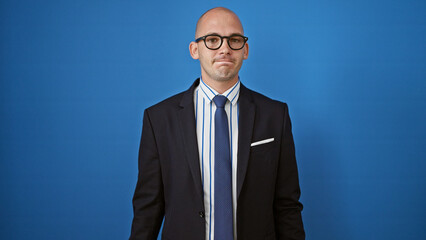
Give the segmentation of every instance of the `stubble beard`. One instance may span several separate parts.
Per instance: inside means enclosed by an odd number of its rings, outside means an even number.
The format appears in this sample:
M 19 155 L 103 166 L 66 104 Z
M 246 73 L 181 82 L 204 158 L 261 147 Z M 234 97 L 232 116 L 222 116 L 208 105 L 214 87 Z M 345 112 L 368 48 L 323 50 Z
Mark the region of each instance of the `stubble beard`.
M 217 81 L 224 82 L 232 80 L 238 74 L 236 73 L 232 73 L 231 71 L 227 70 L 224 71 L 216 70 L 214 76 L 211 76 L 211 78 Z
M 208 74 L 210 78 L 216 81 L 221 82 L 225 82 L 233 80 L 238 74 L 239 70 L 241 67 L 241 65 L 236 67 L 238 68 L 236 69 L 231 69 L 227 68 L 223 69 L 220 68 L 216 69 L 210 69 L 213 71 L 210 73 L 206 71 L 206 74 Z

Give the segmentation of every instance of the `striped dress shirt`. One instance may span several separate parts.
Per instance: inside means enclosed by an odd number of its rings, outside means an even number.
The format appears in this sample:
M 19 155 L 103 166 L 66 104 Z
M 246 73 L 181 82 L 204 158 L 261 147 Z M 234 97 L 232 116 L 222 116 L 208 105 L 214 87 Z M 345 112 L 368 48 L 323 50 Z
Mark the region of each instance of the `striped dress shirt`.
M 206 227 L 206 240 L 214 240 L 214 180 L 215 158 L 214 154 L 215 146 L 215 125 L 214 116 L 216 109 L 213 99 L 218 93 L 206 84 L 201 79 L 199 84 L 194 91 L 194 101 L 196 124 L 197 139 L 199 152 L 200 166 L 204 196 L 205 215 Z M 233 209 L 233 218 L 234 240 L 236 240 L 236 202 L 237 160 L 238 138 L 238 126 L 239 106 L 238 102 L 240 86 L 240 80 L 237 83 L 221 95 L 228 98 L 225 108 L 228 118 L 230 147 L 232 167 L 232 187 Z

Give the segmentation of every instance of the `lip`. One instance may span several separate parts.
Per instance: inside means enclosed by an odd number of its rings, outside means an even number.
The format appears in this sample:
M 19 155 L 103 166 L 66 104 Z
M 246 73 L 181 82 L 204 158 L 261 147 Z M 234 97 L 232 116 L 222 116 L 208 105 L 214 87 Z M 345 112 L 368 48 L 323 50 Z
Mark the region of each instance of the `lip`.
M 234 62 L 230 59 L 226 59 L 224 58 L 222 59 L 217 59 L 216 58 L 215 63 L 227 64 L 230 64 Z

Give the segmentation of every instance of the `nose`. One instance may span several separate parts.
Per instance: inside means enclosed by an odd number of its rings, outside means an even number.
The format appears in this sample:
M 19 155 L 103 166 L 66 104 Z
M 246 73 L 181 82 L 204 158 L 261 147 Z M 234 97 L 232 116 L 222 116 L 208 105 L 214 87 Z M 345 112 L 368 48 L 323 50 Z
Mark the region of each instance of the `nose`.
M 229 40 L 228 38 L 224 38 L 223 41 L 222 46 L 217 50 L 219 50 L 221 54 L 229 54 L 232 50 L 229 46 L 228 40 Z

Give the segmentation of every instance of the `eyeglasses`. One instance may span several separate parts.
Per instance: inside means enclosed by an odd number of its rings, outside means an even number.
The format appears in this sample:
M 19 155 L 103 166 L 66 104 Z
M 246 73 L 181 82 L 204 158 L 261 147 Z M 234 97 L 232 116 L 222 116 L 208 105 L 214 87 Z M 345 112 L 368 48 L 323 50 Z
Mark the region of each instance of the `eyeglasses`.
M 222 46 L 224 37 L 225 38 L 227 38 L 227 42 L 229 47 L 233 50 L 239 50 L 243 48 L 248 39 L 249 38 L 241 35 L 235 34 L 234 34 L 230 36 L 221 36 L 217 34 L 209 34 L 196 39 L 195 42 L 199 42 L 199 41 L 203 40 L 206 47 L 211 50 L 216 50 L 220 48 Z

